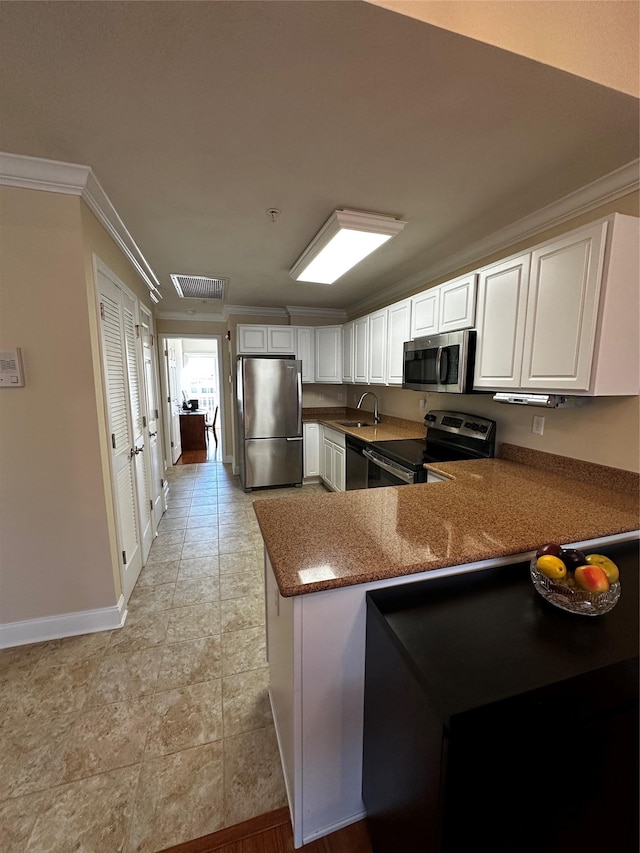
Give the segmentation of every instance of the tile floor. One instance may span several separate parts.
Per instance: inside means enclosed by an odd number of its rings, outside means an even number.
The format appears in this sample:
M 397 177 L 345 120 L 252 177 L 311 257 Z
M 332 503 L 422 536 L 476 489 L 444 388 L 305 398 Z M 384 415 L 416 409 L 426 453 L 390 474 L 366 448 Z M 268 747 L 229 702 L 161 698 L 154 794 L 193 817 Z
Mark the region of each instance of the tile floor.
M 210 833 L 287 804 L 267 692 L 261 538 L 252 506 L 253 500 L 325 490 L 320 485 L 245 494 L 225 464 L 210 464 L 174 466 L 170 471 L 170 503 L 132 596 L 124 628 L 0 651 L 0 849 L 5 853 L 82 851 L 86 853 L 151 852 Z

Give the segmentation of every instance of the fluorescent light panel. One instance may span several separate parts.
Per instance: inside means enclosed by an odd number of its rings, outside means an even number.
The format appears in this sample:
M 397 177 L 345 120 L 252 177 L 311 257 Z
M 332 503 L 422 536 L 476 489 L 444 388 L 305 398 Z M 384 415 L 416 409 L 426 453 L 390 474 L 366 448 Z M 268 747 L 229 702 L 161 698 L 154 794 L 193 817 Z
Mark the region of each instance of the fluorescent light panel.
M 330 217 L 290 270 L 290 274 L 295 280 L 324 284 L 331 284 L 380 246 L 401 231 L 406 223 L 386 215 L 364 213 L 346 210 L 336 210 Z

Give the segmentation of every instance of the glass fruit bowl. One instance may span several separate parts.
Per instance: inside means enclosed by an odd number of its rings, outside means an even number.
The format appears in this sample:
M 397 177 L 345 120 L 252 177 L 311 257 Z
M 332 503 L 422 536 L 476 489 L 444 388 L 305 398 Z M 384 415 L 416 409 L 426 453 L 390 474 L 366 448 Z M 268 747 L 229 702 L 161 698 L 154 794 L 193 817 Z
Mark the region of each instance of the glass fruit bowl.
M 611 585 L 606 592 L 591 592 L 575 587 L 567 586 L 557 580 L 550 579 L 537 570 L 536 565 L 537 559 L 533 558 L 530 564 L 530 573 L 536 591 L 545 599 L 555 606 L 566 611 L 582 615 L 593 616 L 604 614 L 613 608 L 619 599 L 621 588 L 619 580 Z

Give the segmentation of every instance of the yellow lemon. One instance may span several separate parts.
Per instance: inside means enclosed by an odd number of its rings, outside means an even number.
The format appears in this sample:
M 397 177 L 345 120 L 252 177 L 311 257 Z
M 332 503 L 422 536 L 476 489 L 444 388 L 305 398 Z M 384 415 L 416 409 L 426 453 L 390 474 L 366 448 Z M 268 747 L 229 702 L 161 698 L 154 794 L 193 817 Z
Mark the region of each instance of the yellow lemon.
M 586 563 L 599 566 L 605 573 L 610 583 L 616 583 L 619 579 L 619 571 L 616 564 L 606 556 L 597 554 L 590 554 L 586 556 Z
M 536 567 L 540 573 L 551 579 L 561 579 L 565 577 L 567 572 L 566 566 L 560 558 L 552 555 L 542 555 L 544 556 L 537 558 Z

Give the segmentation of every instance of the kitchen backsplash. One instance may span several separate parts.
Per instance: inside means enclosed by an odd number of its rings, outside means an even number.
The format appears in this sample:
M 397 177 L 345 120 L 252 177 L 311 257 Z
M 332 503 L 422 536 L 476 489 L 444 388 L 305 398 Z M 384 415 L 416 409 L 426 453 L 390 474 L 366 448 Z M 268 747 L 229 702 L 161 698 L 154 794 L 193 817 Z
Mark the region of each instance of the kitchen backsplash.
M 458 395 L 415 392 L 396 387 L 343 385 L 308 385 L 303 388 L 303 407 L 346 406 L 353 408 L 364 390 L 371 390 L 378 396 L 380 413 L 421 423 L 424 414 L 419 401 L 426 400 L 426 409 L 450 408 L 494 419 L 498 424 L 497 441 L 635 472 L 640 472 L 640 449 L 637 438 L 640 431 L 640 408 L 637 397 L 610 397 L 584 398 L 584 403 L 574 408 L 552 409 L 501 404 L 493 401 L 491 394 Z M 533 416 L 545 418 L 543 435 L 532 434 Z M 372 411 L 372 400 L 367 398 L 362 408 Z

